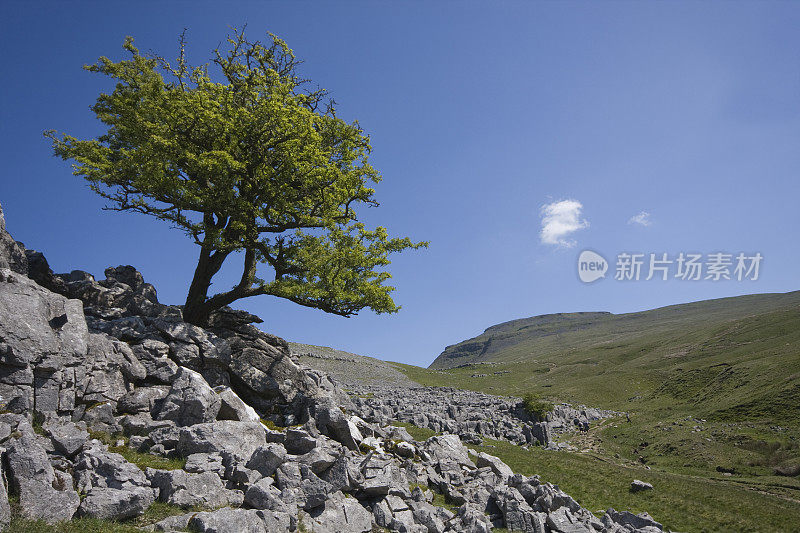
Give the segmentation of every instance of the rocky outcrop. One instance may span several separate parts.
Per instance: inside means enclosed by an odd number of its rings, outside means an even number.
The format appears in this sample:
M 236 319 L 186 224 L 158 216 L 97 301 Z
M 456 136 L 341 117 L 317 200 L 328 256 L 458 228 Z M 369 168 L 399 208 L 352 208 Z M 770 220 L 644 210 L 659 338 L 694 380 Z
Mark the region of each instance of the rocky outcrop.
M 184 322 L 180 308 L 159 303 L 155 291 L 132 266 L 109 268 L 100 282 L 88 273 L 53 274 L 41 253 L 23 253 L 0 226 L 0 294 L 0 451 L 2 459 L 0 502 L 0 531 L 7 526 L 11 514 L 8 493 L 18 498 L 21 515 L 52 522 L 82 517 L 124 521 L 140 515 L 157 499 L 179 509 L 208 509 L 170 517 L 152 526 L 157 530 L 188 529 L 207 532 L 339 531 L 368 532 L 379 526 L 394 531 L 434 532 L 487 531 L 494 527 L 536 532 L 597 531 L 661 531 L 661 526 L 648 516 L 610 510 L 600 520 L 554 486 L 514 474 L 498 457 L 470 452 L 456 434 L 444 434 L 416 443 L 406 431 L 389 423 L 401 411 L 392 404 L 353 403 L 324 373 L 300 366 L 283 340 L 256 329 L 257 317 L 227 309 L 217 313 L 206 330 Z M 186 460 L 182 469 L 141 468 L 125 458 L 142 457 Z M 455 513 L 433 504 L 433 489 L 459 507 Z M 441 432 L 463 429 L 429 416 Z M 365 417 L 352 414 L 357 406 Z
M 0 269 L 9 269 L 14 272 L 23 274 L 27 274 L 28 268 L 28 260 L 26 255 L 24 246 L 14 240 L 6 230 L 6 224 L 2 206 L 0 206 Z
M 353 408 L 360 417 L 368 421 L 383 424 L 393 421 L 401 421 L 438 432 L 457 434 L 468 443 L 480 444 L 482 438 L 501 439 L 520 445 L 540 445 L 553 449 L 568 446 L 554 442 L 554 436 L 560 433 L 574 431 L 579 427 L 616 414 L 611 411 L 582 407 L 577 408 L 564 404 L 556 405 L 541 423 L 526 412 L 521 399 L 497 396 L 471 391 L 440 387 L 400 386 L 381 383 L 365 384 L 350 384 L 349 389 L 353 396 Z

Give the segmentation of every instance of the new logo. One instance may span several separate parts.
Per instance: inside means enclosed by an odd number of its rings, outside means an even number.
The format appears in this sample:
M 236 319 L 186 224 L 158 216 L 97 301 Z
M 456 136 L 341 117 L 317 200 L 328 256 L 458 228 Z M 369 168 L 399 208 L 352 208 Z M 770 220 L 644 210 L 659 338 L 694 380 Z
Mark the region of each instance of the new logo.
M 608 262 L 602 256 L 595 252 L 588 250 L 583 250 L 579 256 L 578 261 L 578 274 L 581 281 L 585 283 L 590 283 L 604 277 L 608 269 Z

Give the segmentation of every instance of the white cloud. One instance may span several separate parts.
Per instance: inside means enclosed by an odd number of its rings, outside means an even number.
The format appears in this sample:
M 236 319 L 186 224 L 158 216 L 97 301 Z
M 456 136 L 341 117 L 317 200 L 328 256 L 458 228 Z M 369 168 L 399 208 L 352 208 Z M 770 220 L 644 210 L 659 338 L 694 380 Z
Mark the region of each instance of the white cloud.
M 589 226 L 589 222 L 581 218 L 582 205 L 578 200 L 567 199 L 546 204 L 541 208 L 542 222 L 542 228 L 540 234 L 541 242 L 545 244 L 559 245 L 565 247 L 571 247 L 575 245 L 575 241 L 567 239 L 566 237 L 576 231 L 585 228 Z
M 628 220 L 628 224 L 637 224 L 646 227 L 651 225 L 652 223 L 650 219 L 650 213 L 646 211 L 642 211 L 635 215 Z

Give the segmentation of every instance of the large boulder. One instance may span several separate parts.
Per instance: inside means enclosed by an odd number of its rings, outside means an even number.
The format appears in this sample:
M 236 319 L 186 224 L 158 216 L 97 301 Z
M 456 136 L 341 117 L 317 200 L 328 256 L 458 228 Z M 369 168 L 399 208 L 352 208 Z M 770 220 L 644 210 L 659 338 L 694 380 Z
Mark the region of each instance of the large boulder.
M 18 438 L 12 438 L 4 444 L 6 447 L 5 460 L 10 488 L 13 493 L 19 493 L 22 482 L 35 480 L 51 485 L 55 480 L 54 470 L 49 460 L 41 441 L 32 433 L 24 433 Z
M 504 481 L 514 475 L 513 470 L 500 459 L 497 457 L 483 452 L 477 453 L 476 464 L 480 468 L 485 467 L 490 467 L 494 473 L 500 477 Z
M 363 438 L 359 430 L 356 426 L 342 411 L 332 398 L 323 398 L 315 406 L 315 422 L 317 426 L 322 432 L 341 443 L 351 450 L 357 450 Z
M 182 426 L 190 426 L 214 421 L 220 409 L 221 403 L 219 395 L 210 387 L 201 374 L 182 366 L 176 375 L 169 392 L 163 401 L 160 408 L 156 414 L 155 418 L 161 420 L 171 420 Z
M 66 299 L 40 286 L 25 276 L 6 270 L 0 270 L 0 395 L 3 408 L 19 412 L 26 412 L 32 409 L 43 412 L 51 412 L 71 409 L 74 403 L 75 374 L 68 368 L 75 368 L 82 363 L 87 351 L 89 336 L 80 301 Z
M 77 488 L 87 495 L 80 504 L 79 513 L 84 516 L 105 519 L 122 520 L 140 515 L 155 501 L 155 494 L 147 477 L 137 466 L 125 460 L 121 455 L 108 451 L 105 446 L 98 441 L 90 441 L 84 447 L 82 452 L 76 457 L 74 469 Z
M 475 467 L 469 456 L 469 451 L 457 435 L 447 434 L 448 435 L 433 436 L 423 443 L 420 449 L 431 461 L 443 463 L 452 463 L 459 466 Z
M 72 477 L 65 473 L 54 471 L 43 446 L 44 440 L 26 431 L 21 437 L 11 439 L 6 443 L 7 449 L 5 456 L 10 484 L 12 491 L 18 495 L 23 515 L 31 519 L 52 522 L 70 519 L 76 511 L 80 503 L 80 498 L 73 488 Z
M 229 490 L 225 488 L 219 476 L 213 472 L 191 473 L 181 470 L 164 470 L 148 469 L 146 473 L 153 486 L 159 490 L 159 500 L 174 505 L 187 508 L 199 506 L 206 508 L 215 508 L 227 505 L 240 505 L 243 500 L 243 494 L 239 491 Z
M 315 533 L 337 533 L 341 532 L 364 533 L 372 530 L 372 515 L 355 498 L 347 498 L 340 492 L 336 492 L 323 503 L 325 504 L 300 515 L 303 523 Z
M 265 429 L 258 423 L 223 420 L 210 423 L 197 424 L 181 429 L 177 446 L 178 453 L 185 457 L 195 453 L 221 453 L 226 452 L 242 460 L 246 460 L 250 458 L 257 448 L 266 444 Z
M 275 472 L 287 459 L 287 453 L 286 449 L 283 445 L 276 443 L 269 443 L 256 449 L 246 464 L 247 468 L 258 471 L 263 476 L 272 476 Z
M 243 401 L 230 387 L 224 386 L 219 386 L 214 388 L 220 398 L 221 404 L 217 418 L 221 420 L 232 420 L 254 422 L 260 422 L 260 418 L 254 409 Z
M 87 517 L 110 520 L 123 520 L 141 515 L 154 501 L 152 491 L 141 487 L 127 487 L 123 489 L 117 489 L 105 487 L 93 487 L 87 492 L 85 497 L 80 504 L 79 514 Z
M 89 439 L 89 435 L 84 425 L 80 425 L 60 419 L 55 419 L 45 423 L 42 428 L 50 438 L 56 451 L 68 458 L 75 456 Z
M 50 523 L 54 523 L 71 519 L 80 506 L 81 502 L 79 495 L 72 487 L 72 478 L 67 474 L 59 472 L 57 476 L 57 482 L 52 484 L 39 480 L 23 480 L 20 485 L 19 500 L 20 509 L 23 516 L 35 520 L 42 520 Z
M 211 512 L 204 512 L 196 513 L 190 520 L 188 525 L 191 530 L 201 533 L 267 533 L 266 525 L 259 512 L 255 510 L 235 509 L 228 507 Z
M 294 419 L 285 421 L 287 426 L 307 418 L 309 409 L 317 398 L 325 396 L 325 392 L 318 385 L 309 374 L 299 367 L 292 358 L 286 341 L 280 338 L 261 331 L 251 324 L 238 326 L 235 330 L 219 328 L 210 329 L 220 338 L 226 340 L 230 350 L 230 361 L 228 365 L 232 385 L 240 397 L 257 410 L 268 411 L 273 408 L 277 402 L 285 407 L 287 415 L 291 415 Z

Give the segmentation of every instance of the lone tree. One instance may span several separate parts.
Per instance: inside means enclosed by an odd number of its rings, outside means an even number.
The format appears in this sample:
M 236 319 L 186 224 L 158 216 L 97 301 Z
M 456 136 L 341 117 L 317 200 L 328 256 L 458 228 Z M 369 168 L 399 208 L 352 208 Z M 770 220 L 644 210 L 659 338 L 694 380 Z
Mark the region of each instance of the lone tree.
M 386 228 L 367 229 L 359 220 L 355 209 L 364 204 L 377 206 L 371 184 L 380 181 L 380 175 L 369 163 L 370 141 L 357 122 L 348 123 L 336 116 L 334 103 L 323 89 L 313 89 L 296 73 L 299 62 L 285 42 L 270 33 L 267 43 L 247 40 L 243 31 L 234 30 L 226 45 L 214 50 L 211 64 L 192 66 L 186 62 L 184 35 L 180 39 L 180 53 L 174 66 L 162 57 L 141 54 L 129 36 L 122 45 L 131 58 L 115 62 L 105 57 L 84 69 L 109 76 L 117 82 L 112 94 L 101 94 L 92 109 L 109 130 L 97 139 L 85 140 L 48 131 L 56 156 L 74 160 L 73 174 L 85 177 L 91 189 L 109 201 L 108 210 L 140 212 L 168 222 L 187 233 L 201 249 L 184 307 L 185 320 L 204 326 L 214 311 L 244 297 L 271 295 L 342 316 L 350 316 L 367 307 L 381 314 L 399 310 L 390 294 L 395 288 L 384 284 L 391 276 L 383 270 L 390 253 L 428 245 L 405 238 L 389 238 Z M 209 296 L 212 280 L 232 253 L 244 258 L 240 282 L 228 290 Z M 258 264 L 267 264 L 275 272 L 271 280 L 259 278 Z

